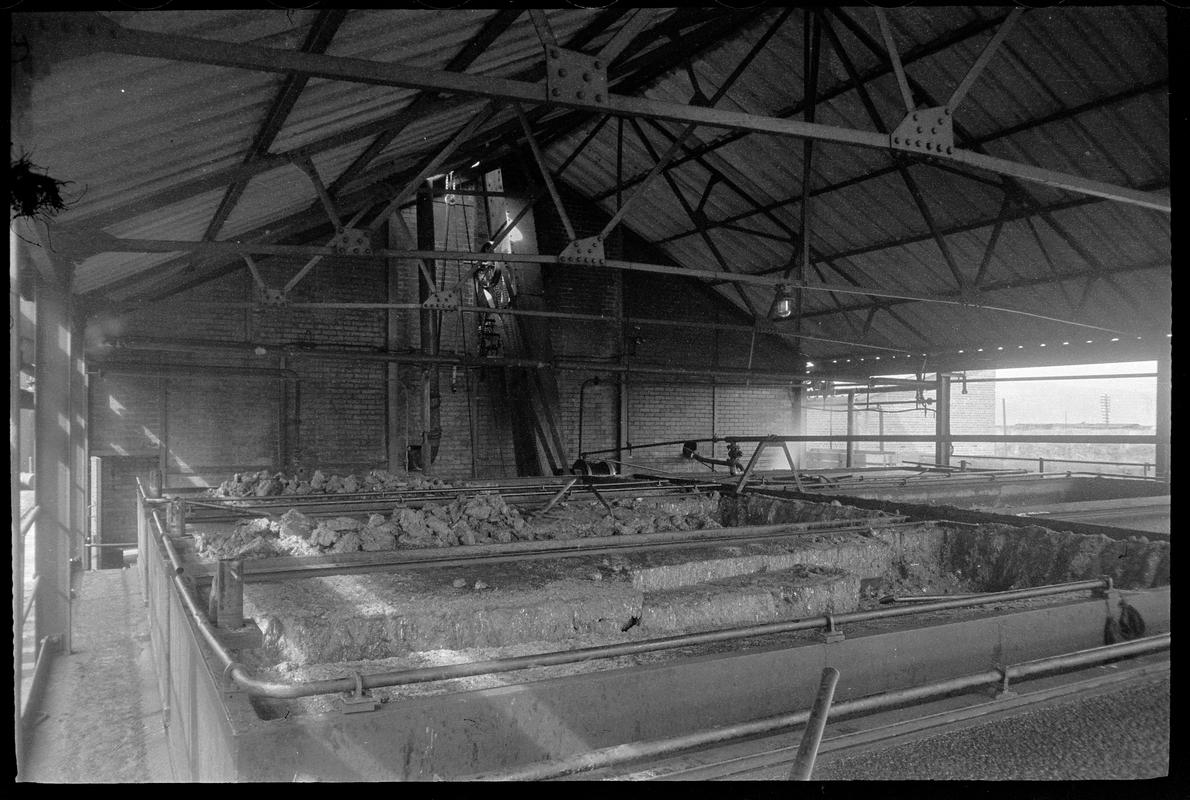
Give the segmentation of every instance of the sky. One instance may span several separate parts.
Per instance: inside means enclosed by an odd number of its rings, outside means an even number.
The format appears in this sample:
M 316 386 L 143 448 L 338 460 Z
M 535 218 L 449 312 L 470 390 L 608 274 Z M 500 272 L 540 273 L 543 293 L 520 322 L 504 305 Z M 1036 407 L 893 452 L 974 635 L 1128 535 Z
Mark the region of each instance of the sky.
M 1155 425 L 1156 378 L 1135 379 L 996 382 L 996 425 L 1003 424 L 1002 409 L 1006 410 L 1008 424 L 1077 423 L 1103 423 L 1101 397 L 1106 394 L 1110 399 L 1109 421 L 1114 424 Z M 996 370 L 996 378 L 1040 375 L 1065 375 L 1131 373 L 1156 373 L 1156 361 Z

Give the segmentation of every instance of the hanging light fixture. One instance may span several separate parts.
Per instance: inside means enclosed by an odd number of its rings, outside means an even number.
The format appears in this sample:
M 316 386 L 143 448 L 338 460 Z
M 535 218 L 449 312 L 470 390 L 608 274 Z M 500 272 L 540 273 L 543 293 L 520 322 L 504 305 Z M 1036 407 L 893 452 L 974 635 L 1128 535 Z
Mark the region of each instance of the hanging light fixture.
M 790 288 L 786 285 L 777 285 L 773 303 L 770 309 L 769 315 L 770 319 L 786 319 L 793 315 L 793 297 Z

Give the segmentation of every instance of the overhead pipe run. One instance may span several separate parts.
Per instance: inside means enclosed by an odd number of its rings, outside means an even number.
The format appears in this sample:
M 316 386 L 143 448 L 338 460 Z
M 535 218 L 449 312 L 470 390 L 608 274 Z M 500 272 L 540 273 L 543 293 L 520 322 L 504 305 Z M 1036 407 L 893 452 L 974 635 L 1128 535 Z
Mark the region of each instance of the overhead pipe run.
M 640 374 L 711 378 L 721 381 L 735 379 L 783 384 L 800 383 L 808 379 L 805 374 L 761 371 L 726 367 L 699 369 L 634 363 L 629 365 L 577 359 L 556 359 L 551 362 L 528 359 L 500 357 L 479 357 L 453 353 L 427 354 L 413 351 L 397 352 L 378 349 L 316 348 L 291 343 L 278 345 L 241 342 L 216 342 L 176 339 L 137 338 L 119 338 L 113 342 L 116 349 L 147 351 L 198 353 L 203 352 L 268 355 L 393 363 L 455 365 L 472 368 L 508 367 L 570 371 L 595 371 L 628 374 Z

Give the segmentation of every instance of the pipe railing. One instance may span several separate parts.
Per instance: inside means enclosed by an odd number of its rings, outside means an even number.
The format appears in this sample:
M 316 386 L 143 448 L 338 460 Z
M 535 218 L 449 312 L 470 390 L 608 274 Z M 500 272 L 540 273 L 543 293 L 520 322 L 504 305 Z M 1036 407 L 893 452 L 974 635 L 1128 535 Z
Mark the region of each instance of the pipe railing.
M 1171 647 L 1170 633 L 1035 660 L 970 674 L 925 685 L 896 690 L 833 704 L 830 710 L 832 720 L 842 720 L 991 686 L 1003 686 L 1010 680 L 1019 680 L 1071 671 L 1124 658 L 1163 652 Z M 583 772 L 622 765 L 643 759 L 664 757 L 695 748 L 722 744 L 747 737 L 772 734 L 807 724 L 812 714 L 811 709 L 798 712 L 706 730 L 667 739 L 622 744 L 502 772 L 460 776 L 452 780 L 543 780 Z
M 252 675 L 245 665 L 235 661 L 196 602 L 184 578 L 184 567 L 169 537 L 157 519 L 157 538 L 173 569 L 173 582 L 193 622 L 216 656 L 223 669 L 223 677 L 250 695 L 284 699 L 295 698 L 509 672 L 534 667 L 552 666 L 797 631 L 822 630 L 833 631 L 839 624 L 897 617 L 1089 590 L 1111 589 L 1112 583 L 1109 577 L 983 595 L 899 608 L 885 608 L 674 636 L 620 644 L 597 646 L 460 664 L 375 673 L 364 675 L 296 683 L 262 680 Z
M 1044 464 L 1049 463 L 1080 464 L 1087 464 L 1113 466 L 1124 466 L 1143 467 L 1143 476 L 1148 477 L 1149 470 L 1156 465 L 1152 462 L 1138 462 L 1112 461 L 1088 459 L 1067 459 L 1047 457 L 1000 456 L 982 455 L 966 455 L 954 454 L 951 458 L 962 459 L 998 460 L 1032 462 L 1038 462 L 1039 466 L 1038 472 L 1044 472 Z

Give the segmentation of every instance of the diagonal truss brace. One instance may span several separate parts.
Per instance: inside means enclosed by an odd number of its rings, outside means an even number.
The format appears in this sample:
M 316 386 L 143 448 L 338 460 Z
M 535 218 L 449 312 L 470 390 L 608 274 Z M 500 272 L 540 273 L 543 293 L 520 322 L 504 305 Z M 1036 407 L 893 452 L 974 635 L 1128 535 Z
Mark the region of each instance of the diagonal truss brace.
M 39 35 L 38 22 L 45 20 L 58 36 L 40 36 L 44 39 L 64 38 L 85 40 L 84 45 L 106 52 L 280 73 L 303 73 L 325 79 L 467 94 L 499 100 L 541 103 L 713 127 L 887 149 L 889 137 L 869 131 L 632 96 L 606 95 L 602 104 L 589 97 L 551 97 L 545 85 L 516 80 L 417 68 L 397 63 L 280 50 L 252 44 L 226 42 L 126 28 L 98 14 L 33 12 L 19 15 L 31 40 Z M 957 148 L 940 156 L 972 167 L 1062 189 L 1170 213 L 1170 198 Z M 906 111 L 915 110 L 910 96 Z

